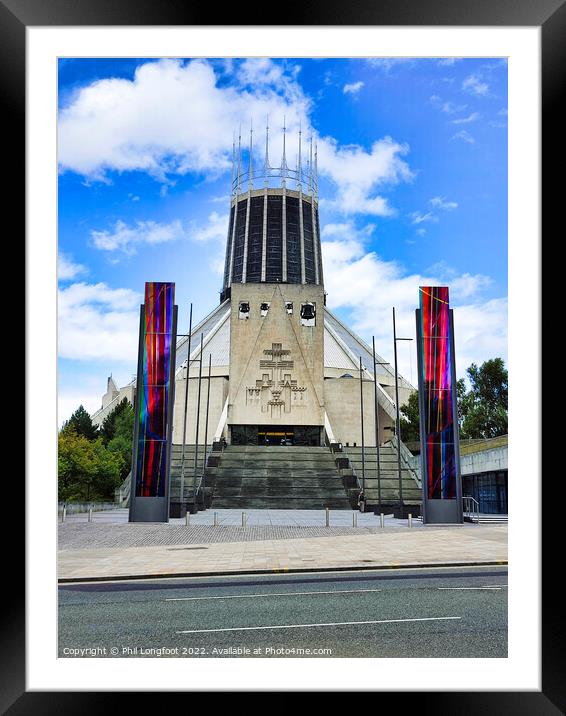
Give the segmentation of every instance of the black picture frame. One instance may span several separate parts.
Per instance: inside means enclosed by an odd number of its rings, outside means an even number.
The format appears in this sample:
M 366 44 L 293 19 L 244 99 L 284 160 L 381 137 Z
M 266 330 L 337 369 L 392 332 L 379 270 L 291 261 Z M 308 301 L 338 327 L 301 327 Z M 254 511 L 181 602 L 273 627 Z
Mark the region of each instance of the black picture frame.
M 360 0 L 355 4 L 326 0 L 323 7 L 312 3 L 291 4 L 272 22 L 279 25 L 500 26 L 536 26 L 541 28 L 542 48 L 543 175 L 544 179 L 543 226 L 562 226 L 557 213 L 562 209 L 562 180 L 549 178 L 558 162 L 562 169 L 564 116 L 559 103 L 566 63 L 566 5 L 563 0 L 402 0 Z M 21 224 L 25 223 L 25 31 L 28 26 L 148 25 L 217 25 L 219 7 L 171 0 L 0 0 L 0 85 L 4 106 L 3 119 L 5 143 L 2 154 L 10 171 L 4 194 L 5 210 Z M 385 707 L 385 702 L 394 696 L 397 707 L 418 709 L 424 713 L 469 715 L 476 714 L 558 714 L 566 710 L 566 669 L 564 661 L 564 609 L 558 579 L 561 564 L 556 559 L 563 542 L 556 499 L 561 481 L 543 492 L 543 535 L 542 692 L 404 692 L 401 703 L 393 693 L 380 693 L 368 708 Z M 103 713 L 119 704 L 121 708 L 131 708 L 131 693 L 79 692 L 27 692 L 25 684 L 25 625 L 24 556 L 25 533 L 21 513 L 23 490 L 7 499 L 4 515 L 9 536 L 4 549 L 4 581 L 1 637 L 3 658 L 0 679 L 0 709 L 13 716 L 22 714 Z M 240 4 L 222 7 L 222 25 L 250 25 Z M 157 703 L 157 693 L 143 693 L 145 708 Z M 532 336 L 528 350 L 541 350 L 539 336 Z M 185 694 L 185 707 L 194 709 L 194 700 Z M 547 479 L 560 477 L 547 466 Z M 27 355 L 26 367 L 33 370 L 33 357 Z M 536 377 L 542 394 L 541 375 Z

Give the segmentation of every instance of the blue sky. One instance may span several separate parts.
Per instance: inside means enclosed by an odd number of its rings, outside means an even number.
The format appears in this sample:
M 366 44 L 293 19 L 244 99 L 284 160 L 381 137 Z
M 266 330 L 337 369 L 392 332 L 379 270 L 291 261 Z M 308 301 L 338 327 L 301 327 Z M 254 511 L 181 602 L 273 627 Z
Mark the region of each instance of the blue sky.
M 242 143 L 248 147 L 250 121 L 254 129 L 254 162 L 263 162 L 266 114 L 269 118 L 271 164 L 279 163 L 285 116 L 289 165 L 294 166 L 299 125 L 304 133 L 303 156 L 311 134 L 318 147 L 323 256 L 328 305 L 367 340 L 374 334 L 379 353 L 392 360 L 391 306 L 396 305 L 399 335 L 413 336 L 419 284 L 449 284 L 456 325 L 457 365 L 460 376 L 471 362 L 507 354 L 507 64 L 499 58 L 457 59 L 210 59 L 104 59 L 60 59 L 59 70 L 59 375 L 60 417 L 63 421 L 81 403 L 94 412 L 111 371 L 120 385 L 135 373 L 139 305 L 146 280 L 175 281 L 181 333 L 186 331 L 190 301 L 197 321 L 218 304 L 225 247 L 233 135 L 242 125 Z M 400 370 L 416 384 L 415 342 L 400 344 Z

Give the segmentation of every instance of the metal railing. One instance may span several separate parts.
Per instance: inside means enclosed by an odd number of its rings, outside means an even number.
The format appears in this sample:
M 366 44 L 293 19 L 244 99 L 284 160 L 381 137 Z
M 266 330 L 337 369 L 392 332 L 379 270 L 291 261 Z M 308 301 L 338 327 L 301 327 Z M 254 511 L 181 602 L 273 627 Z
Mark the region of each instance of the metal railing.
M 470 496 L 463 496 L 463 509 L 464 517 L 473 522 L 479 523 L 480 517 L 479 507 L 479 503 L 474 497 Z

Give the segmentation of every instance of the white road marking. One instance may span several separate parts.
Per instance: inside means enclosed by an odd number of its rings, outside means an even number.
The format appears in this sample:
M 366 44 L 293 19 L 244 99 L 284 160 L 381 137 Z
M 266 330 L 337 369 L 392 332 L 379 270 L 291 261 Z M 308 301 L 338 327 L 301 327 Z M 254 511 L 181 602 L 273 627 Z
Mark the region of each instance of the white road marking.
M 296 592 L 274 593 L 244 594 L 245 595 L 230 595 L 208 596 L 195 597 L 177 598 L 166 598 L 165 601 L 190 601 L 207 600 L 230 599 L 241 599 L 259 597 L 290 596 L 320 595 L 377 592 L 381 592 L 381 589 L 357 589 L 355 590 L 316 591 Z
M 499 586 L 485 586 L 481 587 L 437 587 L 438 590 L 450 591 L 459 590 L 500 590 L 503 588 Z
M 323 623 L 280 625 L 224 628 L 190 630 L 176 631 L 177 634 L 223 632 L 240 631 L 263 630 L 289 629 L 302 628 L 323 627 L 353 625 L 362 625 L 415 622 L 455 620 L 459 620 L 463 618 L 459 616 L 453 616 L 449 617 L 412 618 L 402 619 L 378 620 Z

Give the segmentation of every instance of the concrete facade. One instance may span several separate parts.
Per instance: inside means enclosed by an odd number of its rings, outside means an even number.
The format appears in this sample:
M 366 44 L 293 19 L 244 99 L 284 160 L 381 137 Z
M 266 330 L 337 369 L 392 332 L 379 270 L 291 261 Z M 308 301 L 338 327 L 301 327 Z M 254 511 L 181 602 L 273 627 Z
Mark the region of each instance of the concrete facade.
M 323 358 L 324 352 L 324 335 L 323 314 L 324 296 L 322 287 L 313 285 L 246 284 L 236 285 L 232 284 L 232 312 L 230 322 L 230 385 L 228 409 L 228 424 L 315 425 L 324 426 Z M 302 321 L 300 307 L 308 303 L 315 306 L 315 318 L 311 321 Z M 241 303 L 249 304 L 249 314 L 240 314 Z M 261 305 L 268 306 L 267 310 L 261 311 Z
M 362 442 L 361 431 L 360 388 L 359 371 L 351 378 L 329 378 L 324 381 L 324 393 L 327 416 L 336 440 L 345 444 L 361 446 Z M 365 379 L 362 382 L 364 409 L 364 442 L 367 447 L 375 446 L 375 412 L 374 389 L 373 381 Z M 391 428 L 394 423 L 383 407 L 379 406 L 380 444 L 391 438 Z

